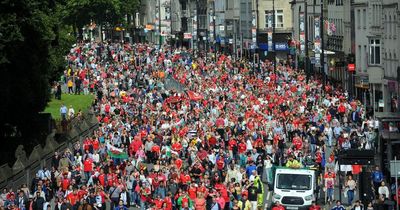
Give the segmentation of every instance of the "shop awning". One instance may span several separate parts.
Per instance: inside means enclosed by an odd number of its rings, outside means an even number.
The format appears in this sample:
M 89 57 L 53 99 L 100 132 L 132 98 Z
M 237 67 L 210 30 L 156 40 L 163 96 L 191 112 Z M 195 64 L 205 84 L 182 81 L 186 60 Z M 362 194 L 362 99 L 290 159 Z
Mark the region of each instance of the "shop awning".
M 363 89 L 369 89 L 369 85 L 367 84 L 355 84 L 355 87 Z

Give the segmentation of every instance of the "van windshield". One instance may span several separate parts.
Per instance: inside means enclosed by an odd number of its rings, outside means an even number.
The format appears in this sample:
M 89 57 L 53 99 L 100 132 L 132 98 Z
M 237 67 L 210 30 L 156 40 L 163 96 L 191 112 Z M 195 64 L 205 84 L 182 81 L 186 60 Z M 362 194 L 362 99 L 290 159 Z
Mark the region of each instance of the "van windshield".
M 298 190 L 310 190 L 311 188 L 312 180 L 312 176 L 310 175 L 289 174 L 288 174 L 278 174 L 277 179 L 277 188 L 279 189 Z

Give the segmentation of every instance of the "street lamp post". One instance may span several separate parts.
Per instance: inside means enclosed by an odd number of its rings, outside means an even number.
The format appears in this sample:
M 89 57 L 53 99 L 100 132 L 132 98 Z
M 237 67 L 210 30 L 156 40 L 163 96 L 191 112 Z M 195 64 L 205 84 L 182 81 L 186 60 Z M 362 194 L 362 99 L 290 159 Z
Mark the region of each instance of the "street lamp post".
M 196 49 L 199 53 L 200 52 L 200 48 L 199 47 L 202 40 L 200 40 L 199 26 L 201 26 L 197 23 L 199 23 L 199 0 L 196 0 L 196 15 L 195 13 L 196 17 Z
M 159 49 L 161 50 L 162 41 L 161 32 L 161 0 L 158 0 L 158 20 L 159 28 L 158 26 L 159 36 Z
M 308 66 L 309 51 L 308 46 L 309 42 L 308 41 L 308 7 L 307 1 L 304 1 L 304 10 L 305 21 L 304 19 L 305 25 L 305 54 L 304 65 L 304 69 L 306 73 L 306 81 L 308 82 L 310 78 L 310 72 Z
M 276 26 L 276 17 L 275 4 L 275 0 L 273 0 L 273 28 L 272 39 L 273 43 L 274 57 L 274 63 L 273 61 L 274 67 L 275 83 L 277 82 L 276 79 L 277 81 L 276 68 L 277 68 L 276 61 L 277 60 L 276 57 L 276 45 L 275 40 L 276 42 L 275 38 Z
M 256 44 L 254 57 L 257 53 L 258 56 L 257 61 L 258 62 L 257 71 L 259 72 L 260 65 L 258 64 L 260 63 L 259 60 L 260 59 L 259 52 L 260 50 L 257 51 L 257 50 L 259 47 L 259 42 L 258 38 L 259 32 L 259 0 L 256 0 Z M 255 63 L 254 64 L 255 66 Z
M 320 27 L 321 32 L 320 37 L 321 35 L 321 60 L 322 64 L 321 67 L 323 78 L 323 83 L 325 87 L 326 83 L 325 66 L 325 56 L 324 47 L 325 49 L 324 40 L 324 7 L 323 1 L 325 0 L 321 0 L 321 15 L 320 22 L 322 23 Z
M 215 0 L 213 2 L 213 27 L 214 31 L 213 29 L 214 45 L 214 57 L 216 63 L 217 60 L 217 46 L 216 37 L 217 39 L 216 34 L 216 24 L 215 9 Z

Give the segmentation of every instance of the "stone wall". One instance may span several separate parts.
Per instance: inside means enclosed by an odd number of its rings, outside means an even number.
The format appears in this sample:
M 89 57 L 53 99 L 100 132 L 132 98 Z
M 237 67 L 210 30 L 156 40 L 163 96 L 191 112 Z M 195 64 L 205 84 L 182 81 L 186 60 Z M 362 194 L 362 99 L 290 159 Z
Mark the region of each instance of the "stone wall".
M 83 119 L 75 121 L 66 135 L 66 139 L 59 144 L 55 139 L 56 130 L 47 136 L 45 146 L 38 145 L 33 148 L 33 150 L 29 156 L 27 156 L 23 145 L 19 145 L 15 152 L 16 161 L 14 163 L 10 168 L 8 164 L 0 165 L 0 189 L 7 187 L 13 187 L 14 190 L 24 184 L 30 185 L 32 179 L 40 168 L 46 167 L 51 168 L 51 161 L 55 151 L 63 152 L 68 148 L 72 149 L 73 143 L 84 140 L 82 139 L 91 134 L 98 126 L 98 121 L 93 111 L 90 111 L 85 114 Z

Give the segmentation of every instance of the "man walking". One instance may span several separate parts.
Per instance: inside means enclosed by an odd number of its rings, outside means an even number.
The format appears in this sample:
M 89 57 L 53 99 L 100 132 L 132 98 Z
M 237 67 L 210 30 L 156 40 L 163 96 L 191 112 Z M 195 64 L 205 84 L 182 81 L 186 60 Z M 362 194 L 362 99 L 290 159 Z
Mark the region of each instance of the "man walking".
M 65 121 L 66 119 L 68 110 L 66 106 L 64 105 L 66 104 L 62 104 L 60 110 L 61 117 L 62 121 Z
M 372 179 L 375 192 L 375 195 L 378 195 L 378 189 L 381 185 L 381 183 L 383 180 L 383 174 L 381 170 L 380 172 L 379 166 L 376 166 L 375 170 L 371 173 L 371 177 Z

